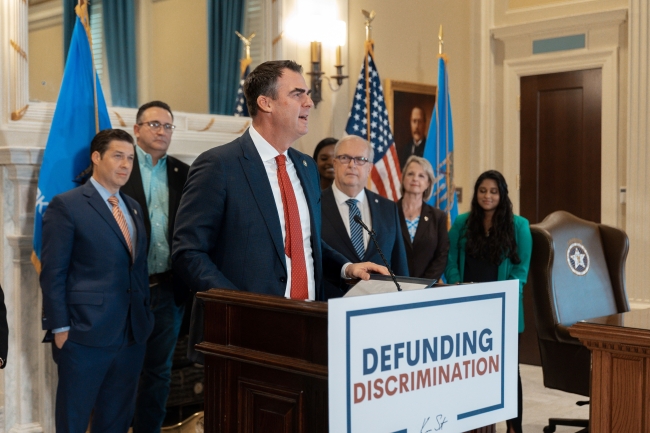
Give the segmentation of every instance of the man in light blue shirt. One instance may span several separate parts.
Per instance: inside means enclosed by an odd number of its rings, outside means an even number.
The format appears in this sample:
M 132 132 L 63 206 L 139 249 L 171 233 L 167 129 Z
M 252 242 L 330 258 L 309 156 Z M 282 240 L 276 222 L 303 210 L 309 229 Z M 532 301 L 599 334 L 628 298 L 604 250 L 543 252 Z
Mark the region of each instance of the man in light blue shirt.
M 133 171 L 129 180 L 122 190 L 136 200 L 143 209 L 148 242 L 148 261 L 151 308 L 155 318 L 154 329 L 148 341 L 144 365 L 139 384 L 133 428 L 135 433 L 150 432 L 159 432 L 166 414 L 166 404 L 170 389 L 172 360 L 183 316 L 185 296 L 188 292 L 174 282 L 170 257 L 172 233 L 176 214 L 189 166 L 167 154 L 174 128 L 172 111 L 165 102 L 153 101 L 139 107 L 133 131 L 137 141 Z

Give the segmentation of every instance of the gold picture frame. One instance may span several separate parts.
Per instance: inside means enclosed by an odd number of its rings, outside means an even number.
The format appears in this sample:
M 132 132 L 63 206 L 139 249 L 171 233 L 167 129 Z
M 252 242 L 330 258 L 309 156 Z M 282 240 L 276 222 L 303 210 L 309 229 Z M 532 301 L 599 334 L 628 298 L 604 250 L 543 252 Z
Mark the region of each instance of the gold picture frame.
M 420 107 L 423 111 L 425 115 L 425 135 L 427 134 L 437 95 L 437 86 L 433 85 L 386 79 L 384 83 L 384 87 L 386 102 L 386 106 L 393 135 L 398 155 L 401 154 L 400 150 L 412 140 L 412 136 L 410 126 L 411 113 L 414 107 Z M 405 162 L 401 160 L 401 165 Z

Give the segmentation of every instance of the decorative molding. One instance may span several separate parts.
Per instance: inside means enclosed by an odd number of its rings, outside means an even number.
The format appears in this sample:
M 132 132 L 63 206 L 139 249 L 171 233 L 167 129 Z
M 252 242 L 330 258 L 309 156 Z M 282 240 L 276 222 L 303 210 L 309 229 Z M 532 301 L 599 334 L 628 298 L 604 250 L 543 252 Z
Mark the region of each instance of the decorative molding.
M 10 44 L 14 49 L 23 59 L 27 60 L 27 54 L 22 48 L 19 44 L 12 39 L 11 41 L 10 39 Z
M 9 431 L 9 433 L 42 433 L 44 430 L 42 426 L 38 423 L 29 423 L 27 424 L 17 424 L 13 426 Z
M 553 34 L 570 32 L 573 33 L 587 30 L 592 27 L 619 25 L 626 21 L 627 17 L 627 9 L 616 9 L 608 11 L 568 16 L 554 19 L 543 20 L 513 25 L 492 28 L 490 32 L 493 38 L 505 41 L 515 38 L 519 38 L 524 35 L 542 34 L 553 33 Z
M 28 13 L 28 20 L 29 30 L 32 31 L 63 24 L 63 6 L 61 1 L 47 1 L 36 5 L 30 5 Z

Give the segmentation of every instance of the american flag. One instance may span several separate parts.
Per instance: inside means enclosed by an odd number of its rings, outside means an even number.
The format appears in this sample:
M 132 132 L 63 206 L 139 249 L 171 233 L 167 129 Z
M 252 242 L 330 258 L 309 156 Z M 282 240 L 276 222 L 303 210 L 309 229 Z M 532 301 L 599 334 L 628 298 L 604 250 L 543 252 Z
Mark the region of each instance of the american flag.
M 400 198 L 400 184 L 401 174 L 394 140 L 388 120 L 388 114 L 385 103 L 380 78 L 375 65 L 372 41 L 366 41 L 365 48 L 365 54 L 345 132 L 350 135 L 357 135 L 366 139 L 371 143 L 374 150 L 374 164 L 370 174 L 369 185 L 370 189 L 389 199 L 396 201 Z
M 245 70 L 241 75 L 241 77 L 236 98 L 236 105 L 234 113 L 234 116 L 241 117 L 248 117 L 249 115 L 248 109 L 246 103 L 246 99 L 244 94 L 243 89 L 244 82 L 250 71 L 250 67 L 246 66 Z

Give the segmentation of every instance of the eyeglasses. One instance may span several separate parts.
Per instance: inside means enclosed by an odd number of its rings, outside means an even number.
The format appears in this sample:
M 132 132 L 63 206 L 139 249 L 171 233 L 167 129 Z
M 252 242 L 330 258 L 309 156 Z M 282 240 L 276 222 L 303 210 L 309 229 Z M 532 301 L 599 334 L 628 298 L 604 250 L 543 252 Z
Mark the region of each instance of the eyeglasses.
M 153 122 L 142 122 L 137 125 L 141 126 L 145 124 L 149 126 L 153 131 L 158 131 L 162 127 L 164 128 L 166 132 L 172 132 L 176 127 L 175 125 L 167 123 L 163 124 L 160 124 L 162 123 L 155 121 L 151 121 Z
M 339 155 L 334 158 L 336 159 L 341 163 L 347 165 L 352 160 L 354 160 L 356 165 L 362 166 L 369 162 L 369 159 L 365 157 L 354 157 L 347 155 Z

